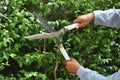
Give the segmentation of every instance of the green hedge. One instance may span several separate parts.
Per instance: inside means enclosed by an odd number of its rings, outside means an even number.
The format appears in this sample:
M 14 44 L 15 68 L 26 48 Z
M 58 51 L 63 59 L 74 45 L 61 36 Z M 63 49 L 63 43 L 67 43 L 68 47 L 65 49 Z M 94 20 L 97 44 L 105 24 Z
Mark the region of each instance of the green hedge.
M 1 0 L 0 3 L 0 37 L 1 35 L 0 42 L 0 80 L 54 80 L 52 79 L 59 80 L 79 80 L 79 79 L 75 74 L 69 73 L 66 70 L 64 65 L 63 64 L 64 59 L 60 52 L 54 39 L 54 38 L 49 39 L 35 40 L 31 41 L 24 39 L 24 36 L 39 33 L 47 32 L 46 30 L 41 24 L 34 16 L 32 12 L 35 11 L 45 18 L 49 23 L 55 30 L 58 30 L 67 25 L 72 24 L 72 21 L 79 15 L 85 14 L 90 12 L 94 10 L 105 10 L 111 8 L 120 8 L 120 2 L 117 0 L 97 0 L 93 1 L 89 0 L 68 0 L 70 1 L 64 0 L 11 0 Z M 103 26 L 101 26 L 95 25 L 91 23 L 86 28 L 73 30 L 68 32 L 63 35 L 61 35 L 61 39 L 70 57 L 74 57 L 75 58 L 85 67 L 87 67 L 97 71 L 102 74 L 107 75 L 111 74 L 119 69 L 120 63 L 120 31 L 117 29 L 111 28 L 107 28 Z M 55 68 L 57 69 L 55 72 Z

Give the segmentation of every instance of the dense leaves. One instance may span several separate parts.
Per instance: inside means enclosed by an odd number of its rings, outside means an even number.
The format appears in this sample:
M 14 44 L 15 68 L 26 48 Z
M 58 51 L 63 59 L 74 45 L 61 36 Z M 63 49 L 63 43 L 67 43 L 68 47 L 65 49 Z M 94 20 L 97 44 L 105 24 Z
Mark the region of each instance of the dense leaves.
M 63 64 L 64 59 L 59 50 L 54 39 L 54 38 L 49 39 L 37 40 L 29 41 L 25 39 L 24 40 L 24 36 L 38 33 L 43 33 L 47 31 L 45 29 L 38 20 L 34 17 L 33 12 L 34 11 L 35 11 L 45 18 L 52 27 L 56 30 L 58 30 L 63 27 L 67 25 L 72 24 L 72 21 L 79 15 L 85 14 L 93 11 L 94 10 L 105 10 L 111 8 L 120 8 L 120 2 L 117 0 L 97 0 L 93 1 L 89 0 L 68 0 L 70 1 L 64 0 L 11 0 L 1 0 L 0 3 L 0 37 L 1 35 L 0 42 L 0 79 L 5 80 L 54 80 L 52 79 L 61 80 L 79 80 L 79 79 L 75 74 L 69 73 L 66 70 L 64 65 Z M 119 29 L 112 28 L 108 28 L 104 26 L 99 26 L 92 23 L 85 28 L 73 30 L 61 35 L 61 39 L 70 57 L 74 57 L 75 58 L 85 67 L 87 67 L 97 71 L 105 75 L 109 75 L 118 70 L 120 65 L 120 33 Z

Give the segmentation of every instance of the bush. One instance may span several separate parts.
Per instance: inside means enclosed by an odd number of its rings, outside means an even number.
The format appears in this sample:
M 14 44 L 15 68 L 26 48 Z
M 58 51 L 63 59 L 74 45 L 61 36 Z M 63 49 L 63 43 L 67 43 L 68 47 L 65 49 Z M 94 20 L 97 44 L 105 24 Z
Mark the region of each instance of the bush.
M 60 52 L 54 39 L 53 38 L 49 39 L 36 40 L 30 41 L 24 39 L 24 36 L 34 34 L 40 33 L 47 32 L 46 30 L 41 24 L 34 16 L 32 12 L 35 11 L 45 18 L 49 23 L 56 30 L 58 30 L 67 25 L 72 24 L 72 21 L 79 15 L 91 12 L 91 11 L 100 9 L 101 10 L 105 10 L 111 8 L 119 8 L 120 6 L 120 2 L 117 0 L 111 1 L 113 0 L 97 0 L 93 1 L 87 0 L 75 0 L 77 1 L 72 0 L 68 1 L 58 0 L 1 0 L 0 3 L 0 33 L 1 37 L 0 42 L 0 79 L 3 80 L 37 80 L 54 80 L 52 79 L 61 80 L 78 80 L 79 78 L 75 75 L 66 71 L 65 67 L 62 62 L 64 61 L 64 59 Z M 96 70 L 100 73 L 107 75 L 111 74 L 119 69 L 120 63 L 120 59 L 119 61 L 120 55 L 120 41 L 119 43 L 120 37 L 120 33 L 118 29 L 111 28 L 107 28 L 103 26 L 101 26 L 95 25 L 91 23 L 87 27 L 83 29 L 73 30 L 68 32 L 61 36 L 62 41 L 70 57 L 73 57 L 77 59 L 80 63 L 86 67 Z

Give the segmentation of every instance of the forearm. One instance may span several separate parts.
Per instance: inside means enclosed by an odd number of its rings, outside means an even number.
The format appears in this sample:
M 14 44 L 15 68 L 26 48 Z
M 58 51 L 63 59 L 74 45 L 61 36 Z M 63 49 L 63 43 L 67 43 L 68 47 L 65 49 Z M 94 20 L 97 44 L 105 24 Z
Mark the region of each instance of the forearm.
M 99 10 L 95 11 L 93 11 L 94 15 L 94 23 L 100 25 L 102 25 L 110 27 L 115 27 L 120 28 L 120 9 L 108 9 L 110 10 L 103 11 Z
M 93 71 L 87 68 L 85 68 L 81 66 L 78 70 L 77 73 L 77 74 L 80 78 L 80 80 L 104 80 L 105 77 L 104 76 L 99 74 L 95 71 Z
M 77 73 L 77 74 L 80 78 L 80 80 L 119 80 L 120 78 L 120 71 L 116 73 L 113 74 L 113 75 L 106 77 L 102 75 L 95 71 L 85 68 L 81 66 L 78 70 Z

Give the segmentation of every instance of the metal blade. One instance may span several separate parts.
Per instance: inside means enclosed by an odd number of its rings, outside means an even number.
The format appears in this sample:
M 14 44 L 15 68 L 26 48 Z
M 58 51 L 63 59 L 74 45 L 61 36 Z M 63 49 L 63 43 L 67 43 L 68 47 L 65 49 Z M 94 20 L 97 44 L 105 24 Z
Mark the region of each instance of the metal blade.
M 38 15 L 38 14 L 34 12 L 35 17 L 42 23 L 42 26 L 43 24 L 48 31 L 49 32 L 55 32 L 55 30 L 51 28 L 51 26 L 47 23 L 46 19 L 45 21 L 43 17 Z
M 56 37 L 60 35 L 60 32 L 53 32 L 51 33 L 46 33 L 40 34 L 36 34 L 28 36 L 25 36 L 26 39 L 32 40 L 37 39 L 50 38 Z
M 51 28 L 51 26 L 46 22 L 48 21 L 44 20 L 45 19 L 41 16 L 39 16 L 35 11 L 34 13 L 35 17 L 42 23 L 42 26 L 43 24 L 48 31 L 49 32 L 55 32 L 55 30 Z M 61 42 L 58 36 L 56 38 L 55 36 L 58 46 Z

